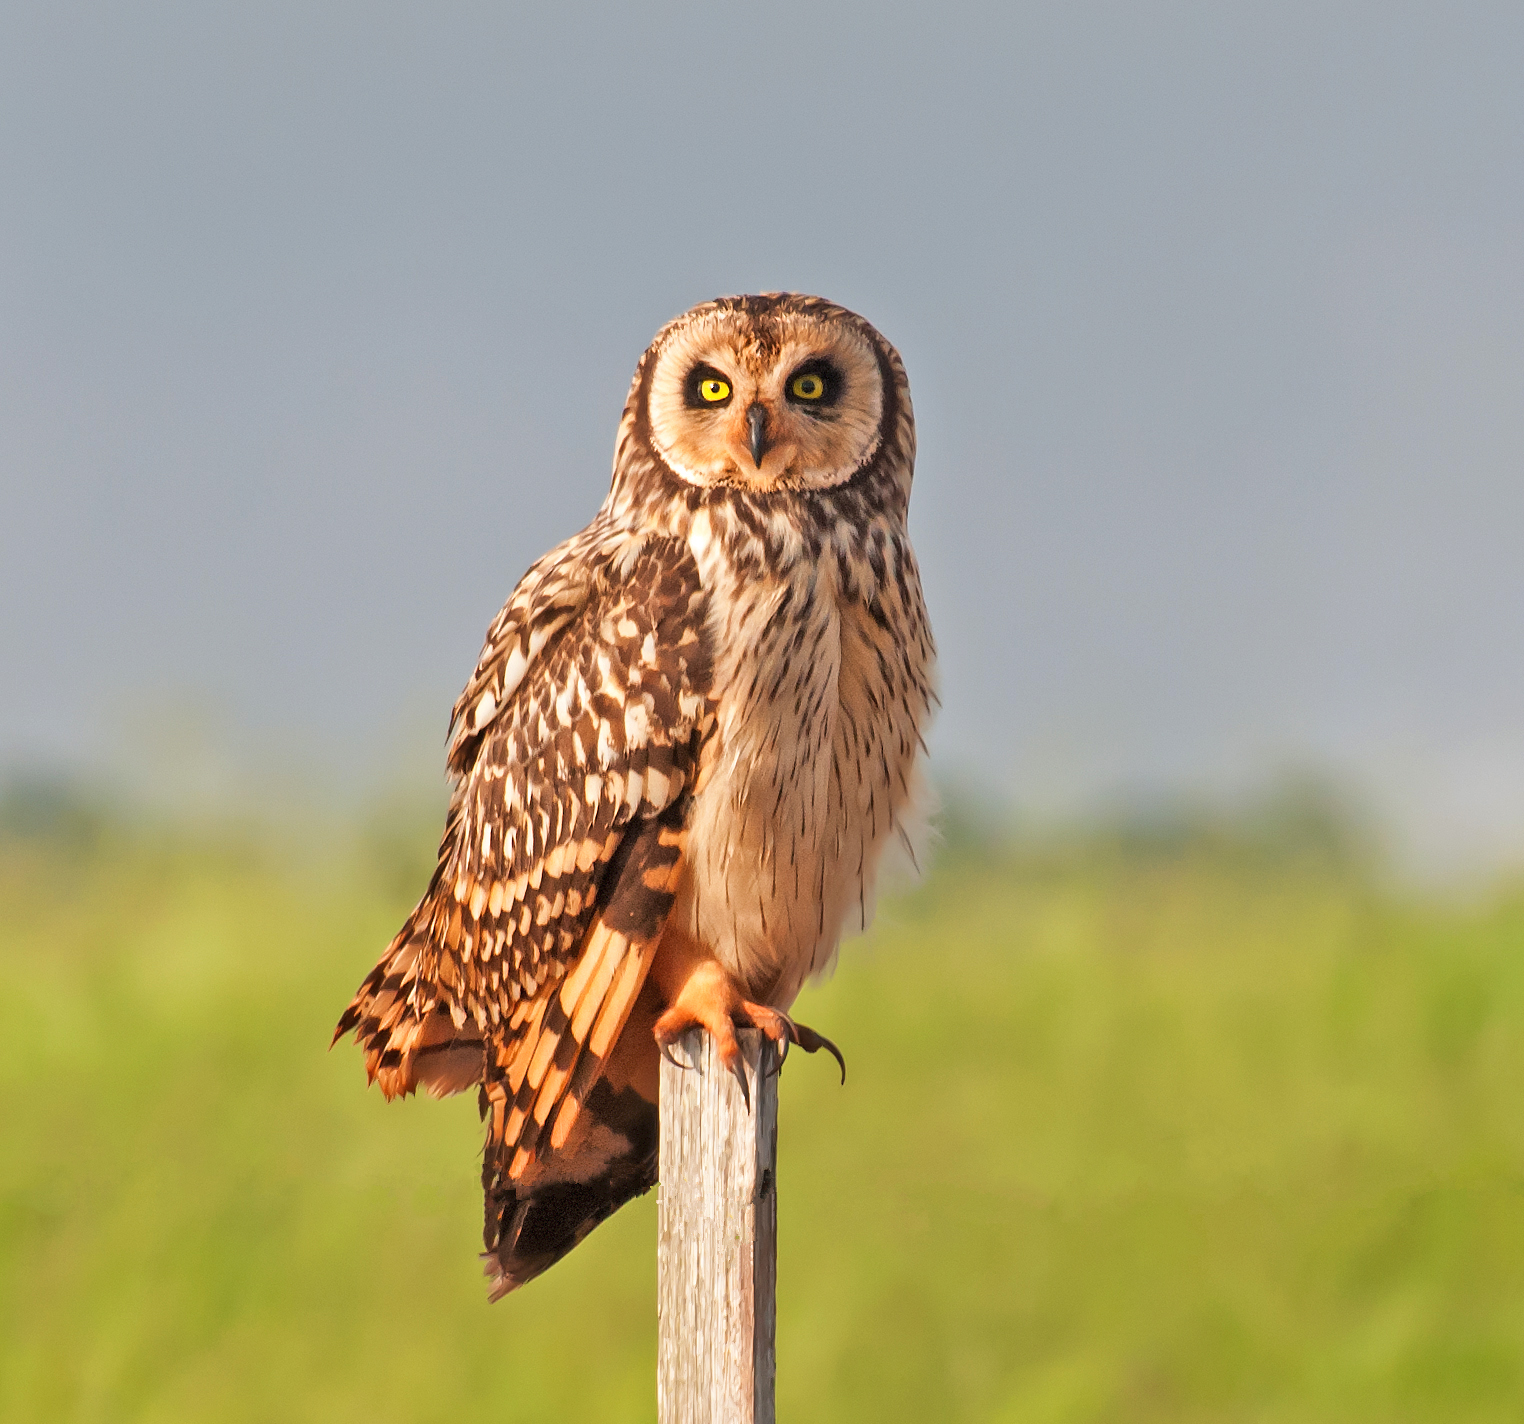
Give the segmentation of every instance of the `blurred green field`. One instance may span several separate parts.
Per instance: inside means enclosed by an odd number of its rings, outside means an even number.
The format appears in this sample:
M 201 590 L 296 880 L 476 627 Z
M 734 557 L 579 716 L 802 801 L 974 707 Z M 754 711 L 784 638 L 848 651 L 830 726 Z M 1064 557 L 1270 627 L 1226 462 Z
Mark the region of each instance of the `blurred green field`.
M 1524 894 L 1502 892 L 1462 909 L 1388 890 L 1334 858 L 1238 855 L 1187 843 L 1164 851 L 947 852 L 926 885 L 898 901 L 798 1010 L 846 1048 L 850 1083 L 838 1089 L 830 1065 L 796 1056 L 785 1075 L 782 1112 L 779 1411 L 784 1420 L 1217 1421 L 1518 1420 L 1524 1387 Z M 480 1274 L 475 1102 L 383 1104 L 350 1045 L 326 1052 L 330 1027 L 403 908 L 409 877 L 380 844 L 314 859 L 254 838 L 116 834 L 86 845 L 12 838 L 0 857 L 0 1418 L 30 1421 L 640 1420 L 654 1418 L 654 1198 L 628 1207 L 540 1282 L 489 1308 Z

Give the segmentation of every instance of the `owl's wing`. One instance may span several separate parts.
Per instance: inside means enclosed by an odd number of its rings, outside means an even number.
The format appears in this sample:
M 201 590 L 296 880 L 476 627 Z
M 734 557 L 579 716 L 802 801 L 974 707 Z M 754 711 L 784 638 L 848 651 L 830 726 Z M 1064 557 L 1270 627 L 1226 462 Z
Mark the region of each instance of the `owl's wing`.
M 550 1137 L 564 1141 L 581 1098 L 624 1023 L 645 978 L 681 873 L 686 809 L 700 742 L 711 723 L 699 577 L 686 544 L 603 529 L 596 523 L 531 569 L 490 630 L 481 660 L 454 713 L 449 765 L 458 779 L 430 886 L 341 1019 L 334 1039 L 354 1029 L 372 1077 L 390 1097 L 422 1086 L 438 1097 L 486 1080 L 494 1147 L 531 1155 L 551 1113 L 562 1106 Z

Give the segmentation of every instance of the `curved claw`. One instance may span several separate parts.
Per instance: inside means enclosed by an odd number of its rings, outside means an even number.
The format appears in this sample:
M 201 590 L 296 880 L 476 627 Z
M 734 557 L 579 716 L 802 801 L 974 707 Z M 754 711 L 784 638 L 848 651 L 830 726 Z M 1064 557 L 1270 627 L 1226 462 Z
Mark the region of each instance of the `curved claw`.
M 664 1059 L 675 1068 L 686 1072 L 691 1065 L 679 1061 L 671 1052 L 671 1043 L 663 1039 L 658 1039 L 659 1052 Z
M 808 1053 L 814 1053 L 823 1048 L 837 1061 L 841 1072 L 841 1082 L 844 1086 L 846 1079 L 846 1066 L 844 1057 L 838 1047 L 828 1038 L 805 1026 L 791 1023 L 794 1033 L 794 1041 Z
M 751 1107 L 749 1086 L 746 1076 L 744 1060 L 738 1057 L 729 1067 L 729 1071 L 736 1077 L 743 1100 L 749 1113 Z M 679 1070 L 686 1071 L 692 1066 L 677 1059 L 672 1052 L 673 1041 L 659 1036 L 657 1042 L 660 1055 L 670 1064 Z

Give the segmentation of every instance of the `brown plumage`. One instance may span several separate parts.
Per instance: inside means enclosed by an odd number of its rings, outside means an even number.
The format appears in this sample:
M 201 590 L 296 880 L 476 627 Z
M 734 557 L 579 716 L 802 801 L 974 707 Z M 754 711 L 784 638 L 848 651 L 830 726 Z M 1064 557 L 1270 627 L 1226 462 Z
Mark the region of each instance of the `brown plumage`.
M 618 436 L 611 491 L 591 525 L 531 567 L 490 629 L 480 663 L 454 709 L 448 764 L 456 783 L 435 872 L 423 896 L 340 1020 L 334 1040 L 353 1029 L 372 1077 L 389 1097 L 423 1088 L 439 1097 L 476 1085 L 485 1120 L 486 1255 L 494 1298 L 538 1274 L 655 1177 L 657 1044 L 701 1023 L 733 1062 L 737 1023 L 813 1048 L 824 1042 L 783 1014 L 808 976 L 829 966 L 842 933 L 866 927 L 885 851 L 913 851 L 926 808 L 920 761 L 933 695 L 933 646 L 905 524 L 914 458 L 914 423 L 900 358 L 867 322 L 819 298 L 775 294 L 706 303 L 666 326 L 639 363 Z

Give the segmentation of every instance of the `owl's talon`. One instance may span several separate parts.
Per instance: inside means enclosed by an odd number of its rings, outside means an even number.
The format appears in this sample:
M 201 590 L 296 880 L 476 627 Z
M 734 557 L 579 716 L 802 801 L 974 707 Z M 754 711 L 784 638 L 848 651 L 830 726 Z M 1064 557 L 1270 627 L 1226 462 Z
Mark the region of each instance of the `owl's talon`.
M 687 1071 L 691 1065 L 679 1061 L 671 1052 L 671 1042 L 667 1040 L 658 1038 L 658 1045 L 661 1056 L 674 1067 L 682 1071 Z
M 805 1026 L 790 1023 L 794 1033 L 793 1041 L 805 1051 L 813 1054 L 823 1048 L 831 1054 L 838 1064 L 841 1072 L 841 1082 L 844 1086 L 846 1079 L 846 1066 L 843 1054 L 830 1039 Z
M 748 1113 L 751 1111 L 750 1093 L 744 1060 L 738 1057 L 728 1068 L 735 1077 L 738 1083 L 742 1097 Z
M 845 1084 L 846 1068 L 844 1058 L 837 1046 L 829 1039 L 806 1026 L 799 1025 L 785 1012 L 748 1004 L 742 1007 L 749 1015 L 751 1023 L 776 1045 L 778 1052 L 778 1061 L 773 1073 L 780 1073 L 791 1046 L 795 1045 L 812 1054 L 824 1048 L 835 1058 L 841 1070 L 841 1082 Z
M 760 1069 L 764 1077 L 779 1075 L 793 1044 L 812 1054 L 824 1048 L 839 1064 L 843 1084 L 847 1070 L 842 1053 L 830 1039 L 805 1026 L 799 1025 L 784 1011 L 743 998 L 732 978 L 712 959 L 691 970 L 669 1000 L 670 1005 L 655 1024 L 655 1036 L 669 1062 L 675 1062 L 668 1049 L 688 1028 L 699 1027 L 710 1035 L 715 1054 L 726 1069 L 735 1074 L 745 1102 L 750 1111 L 750 1088 L 736 1035 L 736 1028 L 754 1028 L 777 1048 L 776 1064 Z

